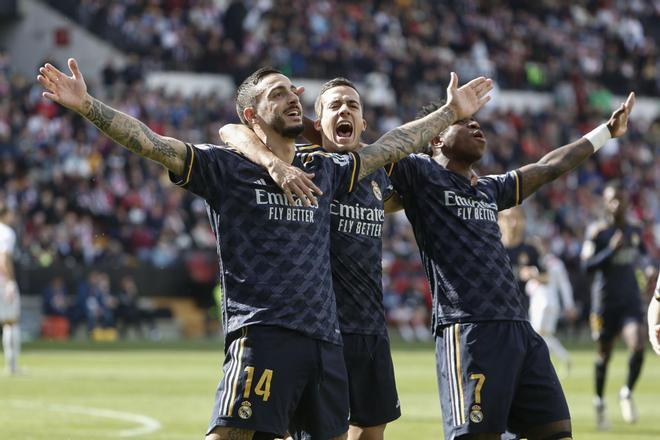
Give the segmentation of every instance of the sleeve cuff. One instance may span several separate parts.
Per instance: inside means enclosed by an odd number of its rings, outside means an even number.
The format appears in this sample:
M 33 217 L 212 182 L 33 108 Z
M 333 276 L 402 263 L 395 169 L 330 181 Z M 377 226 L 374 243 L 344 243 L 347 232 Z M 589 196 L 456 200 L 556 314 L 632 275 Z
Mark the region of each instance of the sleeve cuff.
M 169 178 L 171 182 L 178 186 L 183 187 L 189 183 L 190 178 L 195 155 L 194 151 L 194 147 L 190 144 L 186 143 L 186 157 L 184 165 L 184 174 L 180 176 L 176 174 L 171 171 L 168 172 Z

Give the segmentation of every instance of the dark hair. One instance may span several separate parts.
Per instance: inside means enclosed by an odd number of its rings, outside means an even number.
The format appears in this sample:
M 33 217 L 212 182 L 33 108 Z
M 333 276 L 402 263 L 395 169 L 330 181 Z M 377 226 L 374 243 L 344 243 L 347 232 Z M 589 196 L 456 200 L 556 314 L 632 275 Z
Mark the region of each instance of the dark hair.
M 447 102 L 443 99 L 435 101 L 432 101 L 425 105 L 420 108 L 417 113 L 415 118 L 420 119 L 437 110 L 443 106 Z
M 417 113 L 414 119 L 420 119 L 432 113 L 440 108 L 447 102 L 443 99 L 440 100 L 432 101 L 425 105 L 420 108 Z M 426 154 L 433 157 L 433 147 L 429 143 L 422 151 L 422 153 Z
M 346 78 L 342 77 L 337 77 L 330 80 L 323 84 L 316 99 L 314 109 L 315 107 L 316 116 L 320 118 L 322 107 L 321 102 L 321 98 L 324 93 L 330 89 L 340 86 L 347 86 L 353 89 L 357 92 L 359 97 L 359 92 L 356 87 L 355 84 Z
M 8 212 L 10 210 L 4 201 L 0 201 L 0 218 L 4 218 Z
M 256 98 L 261 91 L 256 87 L 261 80 L 265 77 L 272 74 L 281 74 L 280 71 L 272 67 L 267 66 L 259 69 L 247 77 L 238 87 L 236 97 L 236 110 L 239 118 L 243 124 L 248 125 L 248 124 L 243 115 L 243 111 L 248 107 L 254 107 L 256 104 Z

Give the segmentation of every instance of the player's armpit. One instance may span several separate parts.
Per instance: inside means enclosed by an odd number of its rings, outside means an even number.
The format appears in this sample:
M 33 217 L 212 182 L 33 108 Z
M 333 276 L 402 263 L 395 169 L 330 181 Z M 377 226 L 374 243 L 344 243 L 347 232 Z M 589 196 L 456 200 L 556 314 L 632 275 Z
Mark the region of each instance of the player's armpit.
M 384 201 L 384 209 L 386 214 L 394 213 L 403 209 L 403 203 L 402 199 L 397 192 L 393 191 L 389 198 Z

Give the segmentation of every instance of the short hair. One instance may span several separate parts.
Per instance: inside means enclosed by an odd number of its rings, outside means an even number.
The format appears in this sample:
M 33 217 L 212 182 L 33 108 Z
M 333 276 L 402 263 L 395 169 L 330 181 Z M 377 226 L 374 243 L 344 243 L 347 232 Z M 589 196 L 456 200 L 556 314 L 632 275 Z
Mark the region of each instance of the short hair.
M 342 86 L 347 86 L 353 89 L 360 95 L 355 84 L 346 78 L 342 77 L 337 77 L 330 80 L 323 84 L 315 101 L 314 107 L 317 118 L 320 118 L 322 110 L 322 106 L 321 102 L 322 96 L 326 91 L 335 87 Z M 361 102 L 361 96 L 360 99 Z
M 236 97 L 236 111 L 241 122 L 246 125 L 249 125 L 243 114 L 245 108 L 256 106 L 256 99 L 260 92 L 258 88 L 256 87 L 262 79 L 271 74 L 282 74 L 282 72 L 270 66 L 266 66 L 257 70 L 247 77 L 238 87 Z
M 432 101 L 425 105 L 420 108 L 416 114 L 415 119 L 420 119 L 434 112 L 440 108 L 445 104 L 445 99 L 440 100 Z M 433 148 L 430 143 L 421 152 L 430 156 L 433 156 Z M 439 134 L 441 136 L 444 132 Z
M 425 105 L 420 108 L 417 113 L 415 118 L 420 119 L 428 115 L 441 108 L 446 103 L 444 99 L 440 99 L 442 100 L 432 101 Z

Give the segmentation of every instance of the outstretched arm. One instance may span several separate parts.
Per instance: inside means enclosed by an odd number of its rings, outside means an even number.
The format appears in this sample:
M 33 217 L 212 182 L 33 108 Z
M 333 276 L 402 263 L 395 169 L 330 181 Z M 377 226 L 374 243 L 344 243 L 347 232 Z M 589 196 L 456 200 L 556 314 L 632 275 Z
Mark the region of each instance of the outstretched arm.
M 607 139 L 622 136 L 627 130 L 628 117 L 635 103 L 635 95 L 632 91 L 627 99 L 612 115 L 606 125 L 609 136 L 602 125 L 576 142 L 563 146 L 549 153 L 535 163 L 524 166 L 520 169 L 523 183 L 523 199 L 537 191 L 541 186 L 554 180 L 578 166 L 587 158 L 601 147 Z
M 654 298 L 652 298 L 649 305 L 647 317 L 648 319 L 648 323 L 649 339 L 656 354 L 660 355 L 660 273 L 658 276 L 656 287 L 654 293 Z
M 458 89 L 458 77 L 453 71 L 447 92 L 448 99 L 446 104 L 434 112 L 422 118 L 405 124 L 386 133 L 374 143 L 365 147 L 358 152 L 361 162 L 359 178 L 363 178 L 389 163 L 398 161 L 410 154 L 422 151 L 433 138 L 457 121 L 471 116 L 491 99 L 487 94 L 492 88 L 492 81 L 483 77 L 476 78 Z
M 237 150 L 252 162 L 265 168 L 271 177 L 282 190 L 293 207 L 294 205 L 293 192 L 303 202 L 304 206 L 319 205 L 314 193 L 322 195 L 322 191 L 313 183 L 314 174 L 306 172 L 282 160 L 270 150 L 250 128 L 241 124 L 228 124 L 220 128 L 219 135 L 222 141 Z
M 40 74 L 37 79 L 47 91 L 43 92 L 43 96 L 79 113 L 93 124 L 107 136 L 132 152 L 160 163 L 169 170 L 178 175 L 183 174 L 186 155 L 186 147 L 183 142 L 173 138 L 159 135 L 138 120 L 114 109 L 88 94 L 85 82 L 75 60 L 71 58 L 67 62 L 73 76 L 67 76 L 49 63 L 39 69 Z

